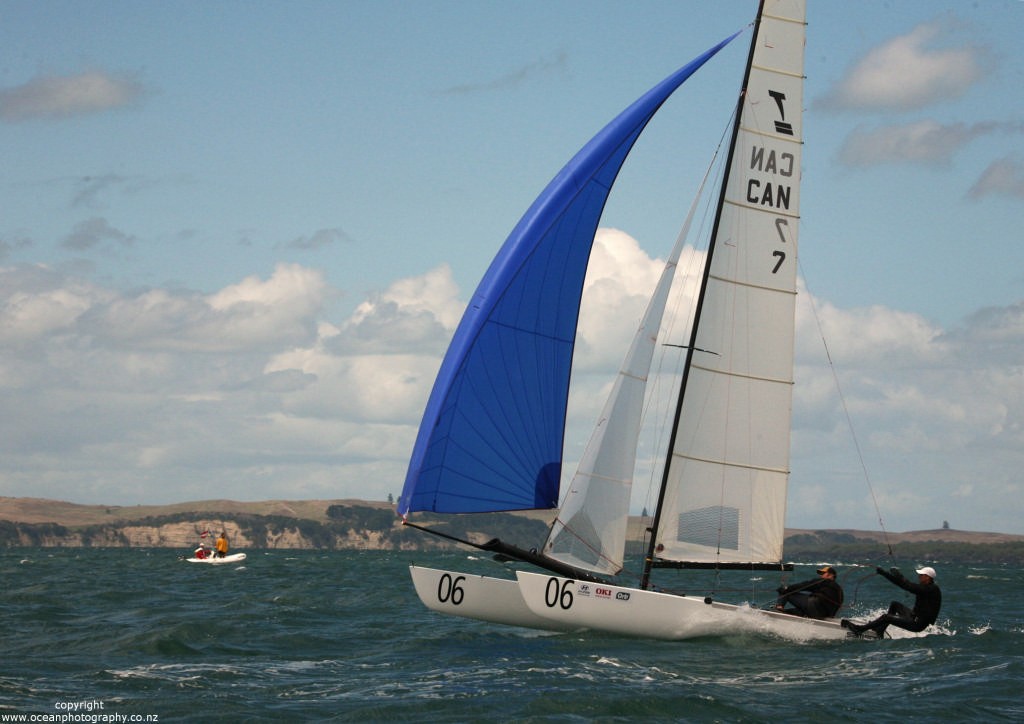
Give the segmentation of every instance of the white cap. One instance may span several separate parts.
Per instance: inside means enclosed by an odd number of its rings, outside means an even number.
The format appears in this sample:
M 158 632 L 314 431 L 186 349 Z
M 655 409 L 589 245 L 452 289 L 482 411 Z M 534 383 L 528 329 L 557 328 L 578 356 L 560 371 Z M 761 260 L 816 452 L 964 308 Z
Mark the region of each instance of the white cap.
M 924 575 L 928 576 L 934 580 L 937 576 L 935 569 L 927 566 L 920 569 L 917 569 L 916 572 L 919 575 Z

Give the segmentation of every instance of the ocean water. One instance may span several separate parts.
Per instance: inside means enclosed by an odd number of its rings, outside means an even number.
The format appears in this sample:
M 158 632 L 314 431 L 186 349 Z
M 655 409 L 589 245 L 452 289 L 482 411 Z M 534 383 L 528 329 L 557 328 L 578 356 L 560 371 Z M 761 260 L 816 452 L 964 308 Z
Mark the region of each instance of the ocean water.
M 500 626 L 431 613 L 417 599 L 407 572 L 409 563 L 496 574 L 500 565 L 465 552 L 441 554 L 370 552 L 251 551 L 241 566 L 205 566 L 186 563 L 171 550 L 0 549 L 0 720 L 15 715 L 67 715 L 64 721 L 397 721 L 484 722 L 686 721 L 756 722 L 798 718 L 811 721 L 1024 721 L 1024 579 L 1019 571 L 1002 567 L 970 568 L 937 563 L 945 600 L 937 633 L 908 639 L 808 643 L 740 636 L 669 642 L 629 639 L 596 633 L 549 633 Z M 864 617 L 906 595 L 865 568 L 840 568 L 852 617 Z M 762 582 L 766 603 L 777 581 Z

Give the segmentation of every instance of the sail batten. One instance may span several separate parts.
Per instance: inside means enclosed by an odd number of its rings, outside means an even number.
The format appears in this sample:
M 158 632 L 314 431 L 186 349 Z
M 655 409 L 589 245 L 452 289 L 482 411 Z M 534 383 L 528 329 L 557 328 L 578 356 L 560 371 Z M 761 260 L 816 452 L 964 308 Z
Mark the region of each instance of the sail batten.
M 795 295 L 797 290 L 786 290 L 758 284 L 746 281 L 738 281 L 734 279 L 728 279 L 723 277 L 719 277 L 712 274 L 711 278 L 720 282 L 740 286 L 744 286 L 765 291 L 769 291 L 778 293 Z
M 750 464 L 727 460 L 728 459 L 708 459 L 700 458 L 690 455 L 677 454 L 673 456 L 681 460 L 687 460 L 695 462 L 704 463 L 726 467 L 744 468 L 754 470 L 760 470 L 766 472 L 787 474 L 790 470 L 786 469 L 769 468 L 762 466 L 755 466 Z
M 714 374 L 750 380 L 754 380 L 762 382 L 792 385 L 794 380 L 787 378 L 773 378 L 762 376 L 757 377 L 751 374 L 734 371 L 730 371 L 726 372 L 694 363 L 691 365 L 693 369 L 700 370 Z
M 751 209 L 756 210 L 758 207 L 736 200 L 728 199 L 724 202 L 727 206 L 731 206 L 737 208 Z M 774 209 L 771 213 L 776 216 L 786 217 L 795 220 L 800 218 L 798 213 L 794 213 L 784 209 Z

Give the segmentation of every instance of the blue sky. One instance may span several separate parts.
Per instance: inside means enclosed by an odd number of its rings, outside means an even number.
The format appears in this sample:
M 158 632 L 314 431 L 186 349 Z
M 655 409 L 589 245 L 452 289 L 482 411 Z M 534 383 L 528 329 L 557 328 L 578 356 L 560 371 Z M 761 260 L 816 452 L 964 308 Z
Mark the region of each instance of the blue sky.
M 385 498 L 399 493 L 416 425 L 447 337 L 487 263 L 535 195 L 590 136 L 649 86 L 752 19 L 756 2 L 449 2 L 157 3 L 8 1 L 0 5 L 0 345 L 0 493 L 115 505 L 213 498 Z M 1016 35 L 1024 20 L 1023 2 L 812 2 L 809 9 L 801 267 L 831 350 L 879 509 L 874 508 L 838 406 L 822 392 L 833 373 L 819 364 L 813 319 L 801 311 L 789 526 L 877 528 L 879 514 L 893 531 L 951 526 L 1024 533 L 1024 253 L 1019 219 L 1024 208 L 1024 64 Z M 745 35 L 715 58 L 668 103 L 633 151 L 602 222 L 616 248 L 603 272 L 623 297 L 604 301 L 615 308 L 638 300 L 669 249 L 733 103 L 748 39 Z M 620 336 L 592 326 L 583 360 L 592 372 L 615 370 Z M 574 418 L 582 431 L 594 414 L 583 402 Z

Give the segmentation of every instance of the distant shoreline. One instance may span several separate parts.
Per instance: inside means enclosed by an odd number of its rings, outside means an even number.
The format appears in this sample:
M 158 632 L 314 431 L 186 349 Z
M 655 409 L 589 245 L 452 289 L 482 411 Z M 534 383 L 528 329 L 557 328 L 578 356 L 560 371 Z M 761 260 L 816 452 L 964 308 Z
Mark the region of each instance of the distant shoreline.
M 0 547 L 147 547 L 192 548 L 203 531 L 227 532 L 234 548 L 413 550 L 449 548 L 450 544 L 402 525 L 391 503 L 353 499 L 240 501 L 210 500 L 161 505 L 114 506 L 86 505 L 48 499 L 0 497 Z M 939 529 L 922 531 L 894 532 L 835 529 L 786 529 L 786 556 L 811 556 L 834 560 L 877 557 L 888 548 L 900 546 L 896 554 L 923 560 L 956 560 L 964 562 L 1018 562 L 1024 559 L 1024 535 Z M 508 540 L 542 540 L 552 511 L 530 511 L 512 514 L 491 514 L 487 521 L 477 516 L 459 516 L 464 539 L 486 539 L 493 534 Z M 649 521 L 635 515 L 630 518 L 628 538 L 635 542 L 641 540 Z
M 38 498 L 0 496 L 0 519 L 16 523 L 53 523 L 67 527 L 136 521 L 141 519 L 190 512 L 227 516 L 235 514 L 275 515 L 320 521 L 328 521 L 326 511 L 331 505 L 360 506 L 385 510 L 395 508 L 390 502 L 356 499 L 332 499 L 241 501 L 215 499 L 158 505 L 113 506 L 80 504 L 57 500 Z M 1024 535 L 994 532 L 965 531 L 945 528 L 918 531 L 890 532 L 850 529 L 817 528 L 811 529 L 786 528 L 787 536 L 825 531 L 842 534 L 851 534 L 861 538 L 882 539 L 888 537 L 895 543 L 926 540 L 935 540 L 947 542 L 982 543 L 1024 541 Z M 515 514 L 547 522 L 554 513 L 550 511 L 527 511 Z M 639 516 L 631 516 L 631 528 L 641 526 L 643 519 Z

